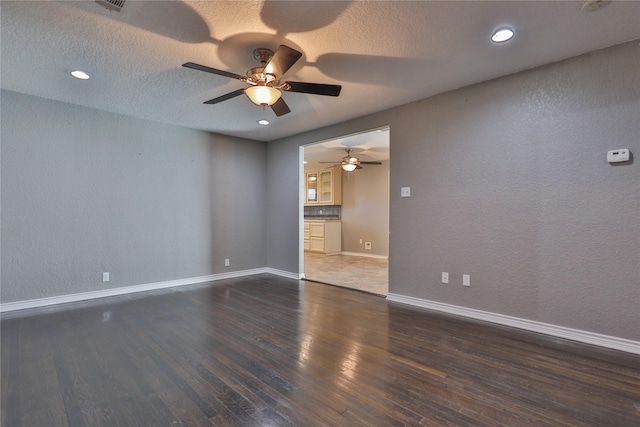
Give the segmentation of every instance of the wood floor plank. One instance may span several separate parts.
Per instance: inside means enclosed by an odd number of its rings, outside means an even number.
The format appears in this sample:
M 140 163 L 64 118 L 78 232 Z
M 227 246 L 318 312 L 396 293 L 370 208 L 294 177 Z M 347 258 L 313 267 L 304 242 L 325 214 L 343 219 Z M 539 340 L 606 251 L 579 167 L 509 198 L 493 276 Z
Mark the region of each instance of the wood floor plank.
M 21 381 L 20 396 L 22 423 L 28 425 L 67 426 L 68 422 L 60 389 L 58 386 L 53 354 L 50 346 L 46 329 L 24 321 L 20 329 L 28 329 L 29 333 L 23 333 L 20 348 L 20 375 Z M 51 391 L 43 400 L 39 390 L 43 387 Z
M 457 426 L 640 426 L 640 356 L 591 346 L 389 302 L 379 297 L 337 287 L 263 274 L 126 297 L 119 297 L 2 317 L 0 421 L 3 427 L 96 426 Z
M 194 357 L 189 353 L 195 350 L 188 344 L 188 340 L 182 342 L 180 335 L 166 334 L 155 335 L 153 325 L 143 318 L 139 318 L 134 322 L 127 324 L 127 328 L 139 334 L 149 349 L 148 355 L 149 363 L 153 364 L 155 370 L 159 370 L 165 383 L 169 383 L 172 388 L 179 390 L 179 394 L 183 396 L 198 407 L 193 411 L 198 413 L 198 418 L 210 420 L 215 420 L 219 423 L 233 421 L 237 426 L 238 420 L 234 413 L 229 412 L 228 401 L 215 393 L 217 390 L 204 384 L 201 376 L 186 369 L 186 364 Z M 179 353 L 166 352 L 166 349 L 178 348 L 184 350 Z M 156 384 L 156 388 L 164 388 Z
M 20 320 L 10 320 L 2 323 L 1 334 L 1 369 L 0 373 L 2 386 L 1 406 L 0 411 L 2 426 L 21 425 L 20 394 L 21 383 L 20 372 L 21 366 L 19 354 L 20 350 L 20 342 L 19 338 L 20 324 Z

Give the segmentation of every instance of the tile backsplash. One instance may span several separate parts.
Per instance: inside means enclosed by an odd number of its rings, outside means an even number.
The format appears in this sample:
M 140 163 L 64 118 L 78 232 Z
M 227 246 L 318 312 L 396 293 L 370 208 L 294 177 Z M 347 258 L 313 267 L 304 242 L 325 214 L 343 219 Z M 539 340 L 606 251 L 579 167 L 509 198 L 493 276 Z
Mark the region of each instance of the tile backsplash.
M 326 205 L 324 206 L 304 206 L 304 218 L 309 219 L 341 219 L 341 206 L 337 205 Z

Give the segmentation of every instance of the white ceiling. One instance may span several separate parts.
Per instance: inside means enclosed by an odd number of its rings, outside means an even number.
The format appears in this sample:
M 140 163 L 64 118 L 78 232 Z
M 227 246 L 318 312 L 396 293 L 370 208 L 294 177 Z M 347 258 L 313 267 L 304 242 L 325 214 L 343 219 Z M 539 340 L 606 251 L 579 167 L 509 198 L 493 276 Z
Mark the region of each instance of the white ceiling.
M 111 12 L 91 0 L 75 1 L 1 1 L 1 88 L 175 125 L 266 141 L 337 123 L 461 87 L 616 44 L 640 38 L 640 1 L 616 1 L 596 12 L 582 12 L 580 1 L 406 1 L 291 1 L 127 1 L 121 12 Z M 204 101 L 244 87 L 240 81 L 180 67 L 189 61 L 240 74 L 259 64 L 253 59 L 252 50 L 258 47 L 276 48 L 283 43 L 302 52 L 303 56 L 284 77 L 290 80 L 343 85 L 339 98 L 286 92 L 282 95 L 293 112 L 280 117 L 251 103 L 244 95 L 214 105 L 202 105 Z M 488 40 L 493 29 L 507 25 L 515 28 L 516 36 L 509 44 L 497 45 Z M 77 81 L 67 74 L 78 67 L 94 75 L 89 81 Z M 255 122 L 262 117 L 271 120 L 271 126 L 261 127 Z

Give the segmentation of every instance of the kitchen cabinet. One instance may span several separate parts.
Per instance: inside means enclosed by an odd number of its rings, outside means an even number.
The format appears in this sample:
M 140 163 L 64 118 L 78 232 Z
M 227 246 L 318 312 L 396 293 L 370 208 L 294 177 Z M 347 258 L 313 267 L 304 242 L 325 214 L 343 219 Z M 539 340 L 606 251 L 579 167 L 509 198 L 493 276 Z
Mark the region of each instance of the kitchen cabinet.
M 304 220 L 304 250 L 307 251 L 329 254 L 341 252 L 341 224 L 340 220 Z
M 318 204 L 318 192 L 317 194 L 318 186 L 318 172 L 309 172 L 305 174 L 305 205 Z
M 341 205 L 341 167 L 337 166 L 320 170 L 309 171 L 305 172 L 305 205 Z

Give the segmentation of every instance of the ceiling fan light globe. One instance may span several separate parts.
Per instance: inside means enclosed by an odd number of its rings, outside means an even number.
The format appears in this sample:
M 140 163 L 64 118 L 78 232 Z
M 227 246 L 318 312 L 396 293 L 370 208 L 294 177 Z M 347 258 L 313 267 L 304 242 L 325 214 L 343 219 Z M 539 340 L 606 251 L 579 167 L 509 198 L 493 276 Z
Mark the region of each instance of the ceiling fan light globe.
M 277 102 L 281 96 L 281 92 L 273 87 L 256 85 L 256 86 L 247 87 L 244 91 L 248 98 L 255 104 L 259 106 L 270 106 Z
M 353 163 L 348 163 L 346 164 L 342 164 L 342 169 L 348 172 L 352 172 L 353 171 L 357 168 L 357 164 Z

